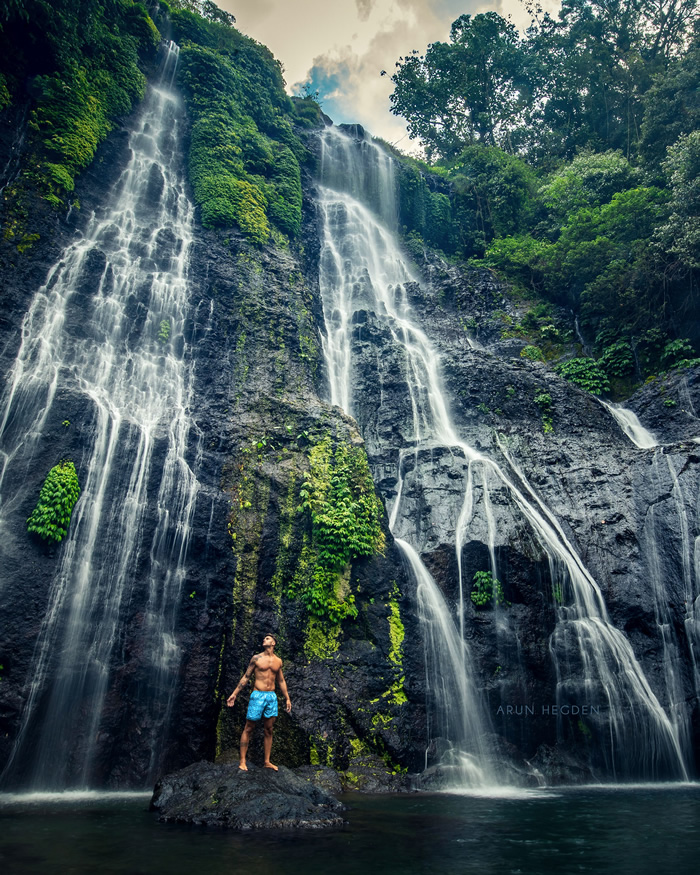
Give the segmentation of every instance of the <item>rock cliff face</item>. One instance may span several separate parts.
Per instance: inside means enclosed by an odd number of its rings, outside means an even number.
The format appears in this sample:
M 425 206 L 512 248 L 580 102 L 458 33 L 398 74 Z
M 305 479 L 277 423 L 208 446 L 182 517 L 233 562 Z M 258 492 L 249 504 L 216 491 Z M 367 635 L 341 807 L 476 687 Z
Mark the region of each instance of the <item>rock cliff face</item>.
M 228 711 L 223 705 L 268 631 L 275 632 L 294 706 L 291 718 L 279 718 L 275 744 L 276 757 L 290 766 L 313 762 L 341 765 L 370 746 L 388 761 L 420 767 L 424 730 L 420 647 L 402 648 L 401 639 L 420 640 L 411 606 L 411 587 L 389 537 L 383 556 L 354 562 L 345 585 L 356 597 L 358 613 L 340 628 L 311 622 L 307 612 L 284 592 L 298 573 L 314 574 L 304 550 L 310 522 L 297 508 L 311 448 L 325 438 L 362 447 L 356 423 L 321 399 L 324 381 L 320 337 L 321 312 L 316 267 L 318 248 L 315 208 L 310 199 L 306 205 L 304 243 L 296 247 L 252 248 L 238 232 L 214 233 L 195 225 L 189 267 L 189 308 L 180 342 L 194 363 L 189 461 L 200 485 L 190 527 L 186 574 L 177 603 L 168 607 L 175 615 L 174 636 L 179 652 L 177 673 L 170 679 L 171 715 L 148 707 L 148 691 L 154 683 L 144 628 L 148 611 L 148 565 L 158 507 L 158 491 L 150 488 L 127 597 L 119 609 L 117 640 L 105 666 L 109 679 L 95 739 L 67 738 L 57 753 L 70 763 L 64 778 L 67 786 L 83 780 L 98 786 L 144 786 L 163 771 L 199 760 L 231 756 L 244 721 L 244 705 Z M 37 649 L 67 543 L 49 547 L 26 534 L 26 523 L 46 473 L 62 456 L 74 459 L 83 485 L 96 427 L 91 401 L 68 381 L 58 389 L 41 436 L 25 466 L 8 466 L 3 486 L 6 496 L 3 521 L 3 680 L 1 698 L 3 760 L 12 763 L 4 778 L 8 785 L 42 784 L 32 757 L 45 720 L 25 718 L 33 697 L 35 716 L 45 708 L 65 640 L 58 622 L 36 691 Z M 29 219 L 42 241 L 21 255 L 7 243 L 3 243 L 3 370 L 6 398 L 11 389 L 7 381 L 21 342 L 23 320 L 33 297 L 67 246 L 84 233 L 93 210 L 103 209 L 130 158 L 130 121 L 110 136 L 76 190 L 82 209 L 59 215 L 37 203 Z M 104 271 L 105 259 L 98 244 L 82 266 L 65 333 L 75 336 L 84 330 L 90 302 Z M 148 301 L 132 301 L 131 324 L 144 323 Z M 91 702 L 72 702 L 70 709 L 87 721 Z M 157 473 L 167 447 L 157 446 L 151 464 Z M 156 181 L 143 196 L 157 201 L 163 189 Z M 118 551 L 120 546 L 107 540 L 104 551 Z
M 545 365 L 519 357 L 523 342 L 501 340 L 496 310 L 509 310 L 503 291 L 489 274 L 427 259 L 419 268 L 425 280 L 411 288 L 411 303 L 439 355 L 458 433 L 474 448 L 498 462 L 524 492 L 527 484 L 560 523 L 564 534 L 601 589 L 613 625 L 626 635 L 654 694 L 677 722 L 691 772 L 696 768 L 698 705 L 693 650 L 697 645 L 697 584 L 693 567 L 698 530 L 697 499 L 700 471 L 697 371 L 691 370 L 645 386 L 628 403 L 661 443 L 655 449 L 637 449 L 600 401 L 554 375 Z M 556 714 L 557 690 L 576 663 L 557 669 L 550 650 L 562 596 L 553 582 L 548 556 L 504 488 L 491 493 L 492 529 L 488 528 L 482 495 L 462 549 L 462 577 L 470 583 L 474 572 L 488 568 L 490 536 L 508 608 L 482 612 L 466 599 L 465 628 L 495 731 L 522 763 L 522 756 L 550 780 L 601 777 L 610 770 L 590 734 L 585 706 L 597 706 L 614 717 L 603 690 L 568 698 L 568 713 Z M 410 428 L 405 392 L 396 378 L 398 366 L 386 331 L 371 312 L 357 318 L 352 347 L 358 363 L 355 392 L 362 401 L 357 413 L 379 489 L 390 503 L 396 493 L 396 441 L 385 437 Z M 424 560 L 450 603 L 458 605 L 455 529 L 464 492 L 451 453 L 442 450 L 414 463 L 431 469 L 427 488 L 401 500 L 414 502 L 408 517 L 417 525 Z M 551 417 L 552 430 L 545 431 L 542 406 L 534 399 L 543 392 L 550 397 L 545 414 Z M 479 321 L 478 341 L 462 327 L 470 316 Z
M 295 580 L 311 578 L 309 517 L 298 508 L 312 450 L 323 441 L 366 449 L 377 490 L 389 510 L 397 494 L 397 457 L 411 429 L 403 366 L 383 320 L 369 309 L 355 312 L 352 336 L 354 420 L 329 404 L 321 335 L 325 330 L 319 280 L 320 232 L 316 183 L 306 177 L 302 241 L 254 248 L 239 233 L 206 231 L 195 221 L 187 278 L 189 302 L 180 343 L 193 375 L 187 461 L 198 482 L 182 579 L 171 611 L 176 668 L 155 677 L 148 657 L 149 571 L 159 500 L 157 482 L 147 489 L 147 509 L 104 671 L 107 687 L 96 724 L 89 698 L 70 704 L 85 728 L 55 753 L 68 761 L 65 785 L 145 786 L 161 773 L 203 759 L 230 760 L 244 719 L 242 705 L 230 711 L 224 703 L 268 630 L 276 634 L 293 705 L 291 717 L 279 717 L 274 756 L 289 767 L 312 763 L 346 768 L 350 758 L 373 751 L 394 768 L 422 769 L 429 739 L 424 658 L 414 583 L 383 519 L 385 554 L 356 560 L 343 578 L 338 597 L 354 596 L 358 614 L 337 624 L 317 623 L 292 593 Z M 696 544 L 698 521 L 700 376 L 692 372 L 645 386 L 629 403 L 661 443 L 653 450 L 636 449 L 599 401 L 520 356 L 518 342 L 501 340 L 494 311 L 511 307 L 492 275 L 429 257 L 415 268 L 420 281 L 407 286 L 408 301 L 438 354 L 455 424 L 464 441 L 501 464 L 525 494 L 530 487 L 554 517 L 602 591 L 613 625 L 627 637 L 652 691 L 674 720 L 689 771 L 695 770 L 700 733 L 694 648 L 700 644 Z M 504 489 L 491 492 L 492 527 L 476 512 L 460 553 L 465 582 L 495 557 L 508 608 L 477 611 L 466 593 L 463 620 L 500 757 L 555 781 L 614 777 L 584 716 L 554 716 L 558 687 L 576 665 L 556 665 L 549 650 L 563 596 L 556 588 L 546 554 Z M 38 676 L 37 652 L 69 539 L 52 548 L 27 536 L 26 523 L 48 470 L 61 458 L 73 458 L 83 485 L 96 432 L 94 409 L 76 381 L 59 374 L 56 395 L 32 451 L 19 466 L 3 455 L 1 623 L 0 760 L 10 763 L 5 785 L 41 784 L 33 760 L 62 649 L 68 646 L 58 621 Z M 3 240 L 0 368 L 6 382 L 22 340 L 22 323 L 34 295 L 69 244 L 84 233 L 91 211 L 102 209 L 130 156 L 129 121 L 105 143 L 77 187 L 81 209 L 62 214 L 34 203 L 28 219 L 41 240 L 22 254 Z M 455 529 L 464 497 L 452 454 L 442 449 L 405 462 L 430 471 L 429 486 L 405 495 L 423 559 L 451 607 L 459 603 Z M 87 330 L 92 297 L 105 270 L 98 246 L 83 265 L 65 329 L 72 338 Z M 129 302 L 134 333 L 144 321 L 149 301 Z M 549 395 L 552 432 L 543 430 L 542 391 Z M 571 705 L 605 707 L 604 690 Z M 156 442 L 151 468 L 163 465 L 168 445 Z M 120 548 L 106 534 L 96 558 Z M 156 176 L 144 197 L 158 200 L 163 190 Z M 462 327 L 470 316 L 479 320 L 476 338 Z

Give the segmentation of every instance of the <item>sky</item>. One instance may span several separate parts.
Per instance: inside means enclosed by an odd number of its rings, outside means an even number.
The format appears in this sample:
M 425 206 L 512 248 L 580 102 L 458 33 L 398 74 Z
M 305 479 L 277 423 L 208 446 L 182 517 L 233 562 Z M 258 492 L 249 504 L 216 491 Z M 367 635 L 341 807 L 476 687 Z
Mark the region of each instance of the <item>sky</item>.
M 237 29 L 267 46 L 283 65 L 288 91 L 296 94 L 306 82 L 313 91 L 318 90 L 323 111 L 337 123 L 360 123 L 369 131 L 408 152 L 416 152 L 416 147 L 408 138 L 404 121 L 390 113 L 391 75 L 398 59 L 416 49 L 422 54 L 429 43 L 449 40 L 450 24 L 462 14 L 475 14 L 492 10 L 511 20 L 522 30 L 530 21 L 522 0 L 216 0 L 217 5 L 235 15 Z M 558 7 L 558 0 L 539 0 L 542 8 L 553 11 Z M 390 75 L 380 76 L 384 69 Z

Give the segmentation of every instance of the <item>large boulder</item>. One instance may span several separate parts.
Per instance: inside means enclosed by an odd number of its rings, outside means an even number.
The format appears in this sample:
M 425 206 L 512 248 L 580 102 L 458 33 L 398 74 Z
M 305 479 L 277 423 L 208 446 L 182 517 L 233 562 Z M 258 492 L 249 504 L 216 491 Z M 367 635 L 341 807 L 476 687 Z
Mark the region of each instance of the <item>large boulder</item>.
M 342 825 L 344 806 L 330 794 L 282 766 L 276 771 L 249 765 L 249 771 L 241 771 L 237 765 L 220 765 L 200 761 L 163 778 L 156 784 L 150 808 L 158 812 L 160 821 L 224 827 L 237 830 L 302 828 L 313 829 Z

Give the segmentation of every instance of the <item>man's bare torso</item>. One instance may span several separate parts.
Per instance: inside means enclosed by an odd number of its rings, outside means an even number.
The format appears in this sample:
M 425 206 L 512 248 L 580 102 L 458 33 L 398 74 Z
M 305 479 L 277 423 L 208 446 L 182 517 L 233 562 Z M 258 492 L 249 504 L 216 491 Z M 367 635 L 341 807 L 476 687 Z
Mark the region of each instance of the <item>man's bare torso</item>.
M 274 691 L 276 687 L 276 683 L 279 671 L 282 666 L 282 660 L 274 654 L 270 656 L 264 652 L 254 656 L 252 661 L 255 663 L 255 684 L 254 689 L 261 691 Z

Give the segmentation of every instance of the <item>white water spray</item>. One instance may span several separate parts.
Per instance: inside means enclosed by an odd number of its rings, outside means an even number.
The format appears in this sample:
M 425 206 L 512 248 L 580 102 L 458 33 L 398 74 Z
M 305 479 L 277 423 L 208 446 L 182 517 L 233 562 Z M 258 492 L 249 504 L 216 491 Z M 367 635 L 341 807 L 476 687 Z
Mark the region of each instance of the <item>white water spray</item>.
M 101 211 L 92 216 L 83 235 L 65 251 L 34 298 L 23 323 L 20 349 L 7 382 L 0 428 L 2 450 L 0 532 L 21 499 L 21 489 L 13 493 L 8 484 L 17 481 L 17 472 L 31 471 L 48 426 L 58 418 L 66 398 L 80 411 L 80 427 L 91 437 L 83 459 L 76 459 L 82 490 L 49 592 L 49 601 L 36 644 L 20 731 L 4 774 L 37 790 L 88 786 L 107 777 L 97 764 L 103 740 L 100 728 L 109 690 L 115 685 L 114 666 L 126 661 L 126 639 L 138 652 L 140 679 L 134 723 L 134 742 L 151 750 L 150 763 L 140 781 L 153 780 L 172 706 L 180 654 L 175 637 L 176 616 L 185 574 L 190 528 L 199 486 L 196 476 L 200 438 L 191 416 L 193 364 L 184 334 L 188 305 L 187 268 L 193 229 L 193 208 L 187 196 L 176 143 L 182 138 L 183 113 L 178 97 L 170 91 L 178 50 L 172 43 L 165 62 L 162 87 L 149 88 L 129 143 L 132 156 Z M 143 607 L 136 618 L 129 608 L 133 598 Z
M 634 412 L 619 405 L 610 403 L 600 399 L 598 399 L 603 406 L 609 411 L 620 427 L 623 432 L 635 446 L 641 449 L 650 449 L 658 446 L 658 442 L 652 433 L 643 426 Z
M 651 690 L 626 638 L 609 621 L 601 591 L 575 552 L 555 518 L 538 498 L 504 446 L 499 447 L 514 476 L 461 439 L 450 417 L 437 354 L 409 308 L 405 284 L 416 281 L 405 261 L 385 212 L 378 217 L 354 197 L 367 187 L 355 177 L 357 165 L 371 166 L 370 178 L 381 178 L 393 195 L 393 177 L 381 150 L 364 140 L 360 146 L 361 159 L 347 160 L 353 142 L 331 128 L 322 137 L 320 208 L 323 220 L 321 284 L 327 335 L 325 348 L 332 402 L 353 414 L 353 344 L 362 342 L 354 323 L 359 310 L 373 314 L 389 337 L 391 348 L 401 365 L 410 416 L 406 422 L 394 423 L 392 439 L 401 441 L 396 456 L 396 488 L 389 524 L 418 581 L 419 609 L 425 630 L 428 679 L 435 716 L 428 731 L 435 742 L 437 733 L 448 732 L 444 740 L 452 755 L 460 751 L 466 764 L 456 780 L 473 785 L 499 778 L 489 765 L 482 743 L 490 725 L 473 682 L 475 674 L 464 639 L 465 582 L 462 578 L 462 554 L 468 533 L 482 532 L 491 557 L 491 571 L 496 578 L 496 520 L 491 497 L 509 507 L 513 521 L 525 522 L 549 560 L 552 585 L 560 594 L 557 626 L 549 644 L 559 680 L 556 695 L 558 702 L 599 700 L 607 705 L 607 766 L 613 779 L 671 774 L 686 780 L 685 754 L 677 727 L 670 721 Z M 461 508 L 451 523 L 459 572 L 459 613 L 457 623 L 418 554 L 422 537 L 419 521 L 406 508 L 406 495 L 422 493 L 436 453 L 451 457 L 451 475 L 464 483 Z M 384 436 L 373 433 L 372 441 L 381 446 Z

